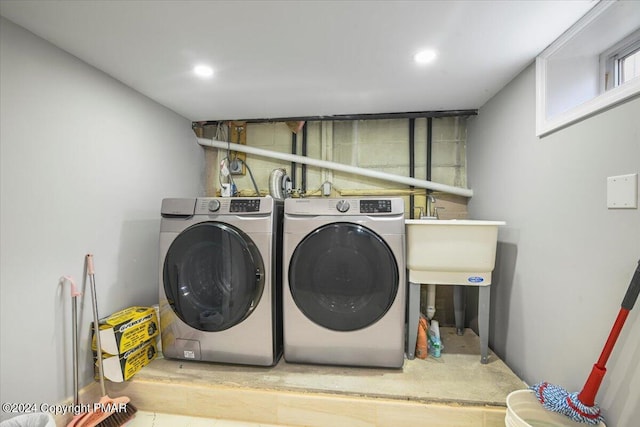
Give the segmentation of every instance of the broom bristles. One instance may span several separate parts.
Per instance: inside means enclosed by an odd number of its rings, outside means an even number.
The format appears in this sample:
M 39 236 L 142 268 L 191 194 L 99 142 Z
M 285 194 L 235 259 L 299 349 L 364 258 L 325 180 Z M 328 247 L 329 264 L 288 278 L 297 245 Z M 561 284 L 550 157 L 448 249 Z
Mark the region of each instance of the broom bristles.
M 124 411 L 118 411 L 112 412 L 110 416 L 102 421 L 95 426 L 97 427 L 119 427 L 124 425 L 134 417 L 137 410 L 131 403 L 127 403 Z
M 134 417 L 137 410 L 130 402 L 129 398 L 125 396 L 114 398 L 113 399 L 108 396 L 103 396 L 98 403 L 94 404 L 94 410 L 86 414 L 76 422 L 73 426 L 78 427 L 118 427 L 123 425 Z

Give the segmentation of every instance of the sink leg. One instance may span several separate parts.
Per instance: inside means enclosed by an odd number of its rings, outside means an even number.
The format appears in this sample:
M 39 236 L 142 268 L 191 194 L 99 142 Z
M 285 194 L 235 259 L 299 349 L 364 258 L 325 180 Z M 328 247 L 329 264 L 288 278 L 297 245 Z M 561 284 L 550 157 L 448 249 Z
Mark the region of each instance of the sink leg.
M 420 317 L 420 284 L 409 282 L 407 309 L 407 347 L 406 349 L 407 359 L 415 359 L 415 351 L 417 338 L 418 324 Z
M 457 335 L 462 336 L 464 333 L 464 327 L 466 306 L 465 291 L 465 286 L 461 285 L 454 285 L 453 289 L 454 303 L 454 312 L 456 328 Z
M 481 352 L 481 363 L 484 364 L 488 363 L 488 349 L 489 327 L 490 292 L 490 285 L 485 286 L 480 286 L 479 289 L 478 316 L 478 325 L 480 342 Z

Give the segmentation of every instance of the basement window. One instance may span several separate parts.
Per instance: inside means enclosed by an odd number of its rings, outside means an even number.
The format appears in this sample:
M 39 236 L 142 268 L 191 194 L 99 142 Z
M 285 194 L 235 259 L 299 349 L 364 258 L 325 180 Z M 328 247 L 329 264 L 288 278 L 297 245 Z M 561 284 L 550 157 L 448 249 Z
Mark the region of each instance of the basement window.
M 600 59 L 602 79 L 602 91 L 610 90 L 626 83 L 640 76 L 640 30 L 621 41 L 600 55 Z
M 636 78 L 640 76 L 640 47 L 637 47 L 634 52 L 630 54 L 619 60 L 620 68 L 620 74 L 619 79 L 622 85 L 623 84 L 632 79 Z
M 640 1 L 602 1 L 597 3 L 579 20 L 536 58 L 536 135 L 540 137 L 551 133 L 637 97 L 640 93 L 640 21 Z

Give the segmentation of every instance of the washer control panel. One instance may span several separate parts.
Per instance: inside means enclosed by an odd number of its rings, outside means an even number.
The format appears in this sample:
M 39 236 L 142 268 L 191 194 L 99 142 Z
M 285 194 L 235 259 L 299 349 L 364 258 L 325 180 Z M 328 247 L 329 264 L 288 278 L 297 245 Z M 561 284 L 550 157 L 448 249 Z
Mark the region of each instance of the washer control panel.
M 218 197 L 202 197 L 195 199 L 183 199 L 190 200 L 192 204 L 195 204 L 195 208 L 192 208 L 190 215 L 207 215 L 211 216 L 228 215 L 238 215 L 247 214 L 251 215 L 262 214 L 267 214 L 273 212 L 273 200 L 270 198 L 240 198 Z M 163 200 L 163 206 L 166 204 Z M 177 200 L 184 200 L 182 199 L 174 199 Z
M 248 212 L 260 212 L 260 205 L 261 199 L 231 199 L 230 205 L 229 212 L 233 213 Z
M 372 199 L 365 199 L 360 201 L 360 213 L 392 213 L 392 205 L 391 200 L 387 199 L 374 200 Z

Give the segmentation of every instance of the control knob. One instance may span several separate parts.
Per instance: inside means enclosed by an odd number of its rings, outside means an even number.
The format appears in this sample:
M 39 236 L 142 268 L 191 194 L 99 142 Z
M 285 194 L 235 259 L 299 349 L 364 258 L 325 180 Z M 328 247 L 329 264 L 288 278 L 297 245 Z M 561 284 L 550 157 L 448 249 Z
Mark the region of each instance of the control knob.
M 350 209 L 350 205 L 348 201 L 344 200 L 337 201 L 336 208 L 338 211 L 343 213 L 348 211 Z
M 214 199 L 215 200 L 211 200 L 208 205 L 208 210 L 211 212 L 215 212 L 219 210 L 220 208 L 220 203 L 219 201 Z

